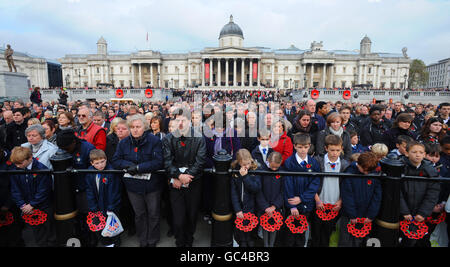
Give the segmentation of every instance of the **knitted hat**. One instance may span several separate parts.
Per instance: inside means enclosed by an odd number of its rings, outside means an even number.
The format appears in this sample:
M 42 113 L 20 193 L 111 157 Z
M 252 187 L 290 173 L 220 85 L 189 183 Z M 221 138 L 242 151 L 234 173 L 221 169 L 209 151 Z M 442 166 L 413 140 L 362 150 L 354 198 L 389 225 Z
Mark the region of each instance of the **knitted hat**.
M 60 148 L 65 148 L 72 144 L 76 139 L 75 133 L 73 129 L 64 129 L 58 133 L 56 138 L 57 146 Z

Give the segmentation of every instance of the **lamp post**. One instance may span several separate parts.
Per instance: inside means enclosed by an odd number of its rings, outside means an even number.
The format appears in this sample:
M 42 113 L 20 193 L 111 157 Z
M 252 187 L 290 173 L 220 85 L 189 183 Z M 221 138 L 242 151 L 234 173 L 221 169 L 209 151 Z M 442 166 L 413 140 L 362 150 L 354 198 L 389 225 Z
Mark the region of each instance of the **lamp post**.
M 289 88 L 292 89 L 292 79 L 291 77 L 290 82 Z
M 170 88 L 174 88 L 174 82 L 172 77 L 171 79 L 171 83 L 172 87 Z

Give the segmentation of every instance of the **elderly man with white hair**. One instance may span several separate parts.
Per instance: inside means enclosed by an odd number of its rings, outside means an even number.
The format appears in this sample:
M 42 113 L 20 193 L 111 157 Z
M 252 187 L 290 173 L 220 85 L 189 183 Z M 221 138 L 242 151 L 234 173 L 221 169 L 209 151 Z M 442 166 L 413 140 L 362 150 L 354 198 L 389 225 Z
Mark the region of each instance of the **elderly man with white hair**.
M 25 147 L 31 149 L 34 159 L 35 158 L 40 162 L 46 166 L 47 168 L 52 169 L 52 165 L 49 159 L 57 152 L 58 148 L 57 146 L 53 144 L 46 140 L 45 135 L 45 130 L 43 126 L 39 124 L 35 124 L 28 127 L 25 131 L 25 135 L 28 141 L 20 146 Z

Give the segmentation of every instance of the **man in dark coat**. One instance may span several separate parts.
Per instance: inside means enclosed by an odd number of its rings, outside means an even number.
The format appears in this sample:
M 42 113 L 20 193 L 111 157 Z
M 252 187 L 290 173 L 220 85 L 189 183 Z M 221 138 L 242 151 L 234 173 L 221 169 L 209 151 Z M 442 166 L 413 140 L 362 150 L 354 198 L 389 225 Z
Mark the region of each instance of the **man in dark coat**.
M 381 107 L 375 106 L 370 109 L 369 115 L 370 113 L 370 120 L 368 121 L 360 127 L 360 133 L 361 145 L 366 146 L 370 146 L 376 143 L 383 143 L 383 136 L 384 132 L 388 130 L 388 127 L 382 122 L 381 117 Z

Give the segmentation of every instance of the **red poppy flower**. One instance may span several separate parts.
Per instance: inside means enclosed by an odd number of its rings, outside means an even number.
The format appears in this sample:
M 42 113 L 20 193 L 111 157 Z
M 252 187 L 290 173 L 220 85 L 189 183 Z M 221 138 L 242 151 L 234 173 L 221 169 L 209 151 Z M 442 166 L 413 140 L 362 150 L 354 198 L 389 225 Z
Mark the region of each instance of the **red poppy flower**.
M 36 157 L 36 160 L 39 161 L 39 157 Z
M 134 152 L 138 152 L 138 148 L 136 147 L 135 146 Z
M 102 180 L 102 181 L 105 185 L 107 182 L 107 178 L 105 176 Z
M 33 174 L 33 177 L 37 177 L 37 174 Z
M 378 167 L 374 170 L 377 172 L 381 172 L 381 166 L 376 166 Z
M 12 166 L 12 162 L 8 160 L 7 162 L 6 160 L 6 164 L 10 166 L 11 164 Z
M 77 153 L 76 156 L 79 157 L 80 157 L 80 153 Z
M 420 170 L 419 176 L 423 176 L 423 172 L 421 171 Z
M 368 185 L 372 185 L 372 180 L 369 179 L 367 182 Z
M 180 141 L 181 146 L 184 147 L 187 145 L 182 141 Z
M 307 163 L 306 168 L 310 169 L 312 167 L 310 166 L 312 165 L 308 164 Z
M 280 175 L 276 175 L 276 179 L 279 179 L 281 176 Z

